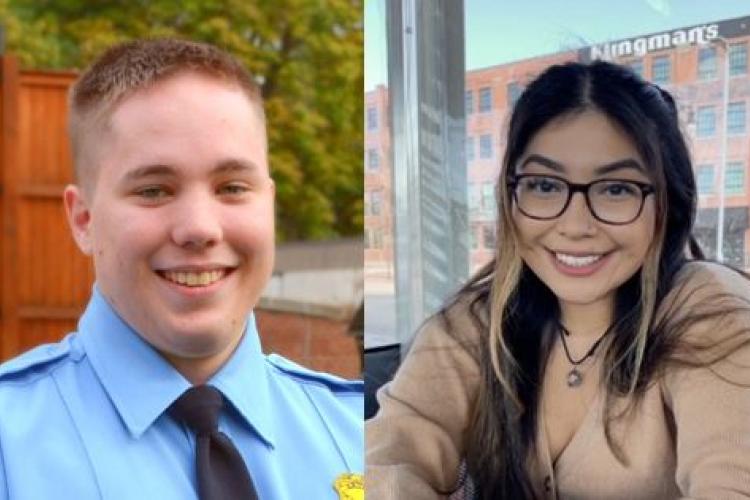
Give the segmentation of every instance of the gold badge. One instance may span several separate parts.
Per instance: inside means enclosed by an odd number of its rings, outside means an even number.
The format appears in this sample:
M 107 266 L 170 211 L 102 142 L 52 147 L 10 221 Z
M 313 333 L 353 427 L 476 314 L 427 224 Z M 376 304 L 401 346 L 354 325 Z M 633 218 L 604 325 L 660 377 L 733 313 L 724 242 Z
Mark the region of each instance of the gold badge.
M 335 481 L 333 485 L 339 496 L 339 500 L 364 500 L 364 487 L 362 474 L 346 473 L 342 473 Z

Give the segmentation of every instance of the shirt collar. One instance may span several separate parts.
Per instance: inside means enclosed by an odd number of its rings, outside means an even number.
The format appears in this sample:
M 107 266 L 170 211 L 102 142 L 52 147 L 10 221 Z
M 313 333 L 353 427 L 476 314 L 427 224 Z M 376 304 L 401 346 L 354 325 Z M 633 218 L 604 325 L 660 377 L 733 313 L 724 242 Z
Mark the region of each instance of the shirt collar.
M 219 389 L 237 410 L 242 417 L 257 431 L 260 436 L 268 445 L 272 446 L 275 439 L 275 429 L 264 355 L 262 354 L 260 341 L 256 326 L 254 315 L 250 314 L 246 323 L 246 329 L 242 340 L 230 359 L 223 366 L 207 383 Z
M 139 437 L 191 384 L 177 371 L 149 344 L 118 315 L 95 286 L 89 304 L 79 322 L 78 328 L 84 348 L 93 368 L 120 416 L 134 437 Z M 253 315 L 248 318 L 243 338 L 230 359 L 208 382 L 221 391 L 247 423 L 252 426 L 267 444 L 273 445 L 274 435 L 264 357 L 262 353 Z

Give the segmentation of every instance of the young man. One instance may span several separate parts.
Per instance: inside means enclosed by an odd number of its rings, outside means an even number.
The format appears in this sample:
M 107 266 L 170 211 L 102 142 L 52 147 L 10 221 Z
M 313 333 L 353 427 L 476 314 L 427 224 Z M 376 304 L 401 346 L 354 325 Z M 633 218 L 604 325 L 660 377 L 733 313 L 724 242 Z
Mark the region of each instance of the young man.
M 237 61 L 212 46 L 176 40 L 134 41 L 111 49 L 83 74 L 70 93 L 70 129 L 77 184 L 66 187 L 64 202 L 73 235 L 81 250 L 93 258 L 97 284 L 77 331 L 57 344 L 39 347 L 0 367 L 0 499 L 245 499 L 322 499 L 361 494 L 363 385 L 304 369 L 276 356 L 263 356 L 251 312 L 271 274 L 274 251 L 274 185 L 269 175 L 264 113 L 258 88 Z

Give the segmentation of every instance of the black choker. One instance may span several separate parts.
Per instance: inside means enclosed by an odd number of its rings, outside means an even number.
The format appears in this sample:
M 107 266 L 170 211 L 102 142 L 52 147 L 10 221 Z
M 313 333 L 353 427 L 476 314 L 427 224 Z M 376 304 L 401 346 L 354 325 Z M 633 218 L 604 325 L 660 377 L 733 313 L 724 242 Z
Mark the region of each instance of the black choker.
M 610 326 L 597 340 L 586 353 L 584 356 L 577 360 L 573 359 L 569 351 L 565 338 L 566 336 L 570 336 L 570 332 L 559 322 L 557 328 L 564 350 L 566 357 L 573 367 L 568 373 L 566 380 L 568 386 L 572 388 L 580 386 L 583 381 L 583 374 L 578 370 L 578 366 L 594 355 L 596 350 L 602 341 L 613 328 L 614 325 Z

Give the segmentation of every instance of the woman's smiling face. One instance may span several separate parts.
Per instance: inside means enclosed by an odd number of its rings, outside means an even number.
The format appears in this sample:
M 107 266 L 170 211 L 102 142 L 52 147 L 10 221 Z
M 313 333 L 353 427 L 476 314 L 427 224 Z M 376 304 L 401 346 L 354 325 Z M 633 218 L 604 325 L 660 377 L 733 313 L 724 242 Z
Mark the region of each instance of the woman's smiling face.
M 646 195 L 641 210 L 632 222 L 615 225 L 598 220 L 592 213 L 582 192 L 575 192 L 560 217 L 543 220 L 532 218 L 520 211 L 517 201 L 513 203 L 513 217 L 517 230 L 522 259 L 559 299 L 563 308 L 568 305 L 592 305 L 599 302 L 611 307 L 615 291 L 641 268 L 655 233 L 655 208 L 653 195 Z M 522 188 L 541 196 L 563 185 L 552 176 L 577 185 L 609 180 L 631 181 L 651 185 L 645 165 L 631 139 L 600 111 L 587 110 L 576 114 L 562 116 L 543 127 L 532 139 L 515 167 L 515 174 L 551 176 L 548 182 L 540 178 L 533 178 Z M 639 197 L 641 192 L 623 190 L 629 184 L 601 183 L 589 195 L 600 195 L 599 218 L 603 216 L 608 206 L 616 208 L 623 195 Z

